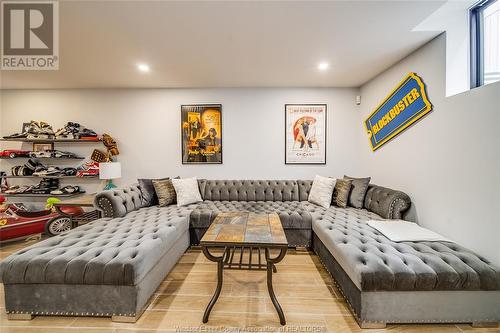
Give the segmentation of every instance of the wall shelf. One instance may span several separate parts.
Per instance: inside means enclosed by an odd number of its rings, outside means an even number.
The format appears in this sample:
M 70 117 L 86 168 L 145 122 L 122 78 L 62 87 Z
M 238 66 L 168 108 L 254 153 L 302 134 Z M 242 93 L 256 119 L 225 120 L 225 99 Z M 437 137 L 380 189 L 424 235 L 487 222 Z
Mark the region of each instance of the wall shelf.
M 55 194 L 39 194 L 27 193 L 15 194 L 11 194 L 0 192 L 0 196 L 1 195 L 5 197 L 16 197 L 33 198 L 42 197 L 40 198 L 55 197 L 64 197 L 64 198 L 77 196 L 79 195 L 86 194 L 84 193 L 86 192 L 82 191 L 81 192 L 69 194 L 63 194 L 59 195 Z
M 91 140 L 73 139 L 31 139 L 15 138 L 9 139 L 11 138 L 1 138 L 0 141 L 9 142 L 16 142 L 37 143 L 98 143 L 103 141 L 100 139 Z
M 54 145 L 61 144 L 82 144 L 86 143 L 91 144 L 102 143 L 102 139 L 99 137 L 95 139 L 38 139 L 16 138 L 0 138 L 0 142 L 16 142 L 36 144 L 51 144 L 54 150 Z M 99 179 L 99 176 L 83 176 L 85 177 L 55 175 L 49 176 L 6 176 L 0 176 L 0 179 L 16 179 L 20 180 L 24 179 L 29 180 L 55 179 L 60 180 L 70 179 L 74 181 L 78 179 L 84 180 L 91 179 Z M 66 198 L 78 196 L 83 194 L 86 192 L 82 190 L 83 191 L 77 193 L 57 195 L 51 194 L 19 193 L 20 194 L 12 193 L 11 194 L 0 192 L 0 194 L 6 197 L 23 198 L 29 200 L 29 198 L 42 198 L 55 197 Z M 84 160 L 84 157 L 36 157 L 36 159 L 44 160 L 59 161 Z M 17 156 L 13 158 L 6 156 L 0 157 L 0 161 L 4 161 L 18 159 L 27 159 L 31 157 Z
M 82 160 L 86 158 L 82 157 L 36 157 L 18 156 L 12 158 L 10 157 L 3 157 L 3 155 L 0 159 L 6 160 L 23 159 L 27 159 L 31 158 L 42 159 L 61 160 Z
M 0 178 L 14 179 L 16 178 L 20 179 L 24 178 L 49 179 L 64 179 L 69 178 L 78 179 L 97 178 L 98 178 L 98 175 L 92 176 L 85 176 L 81 177 L 75 176 L 35 176 L 31 175 L 33 176 L 0 176 Z

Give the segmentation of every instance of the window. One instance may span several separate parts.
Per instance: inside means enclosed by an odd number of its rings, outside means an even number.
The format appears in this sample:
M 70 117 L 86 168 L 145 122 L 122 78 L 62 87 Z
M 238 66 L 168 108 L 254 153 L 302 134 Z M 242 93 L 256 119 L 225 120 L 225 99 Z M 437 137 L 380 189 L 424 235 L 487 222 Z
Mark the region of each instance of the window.
M 476 87 L 495 82 L 500 81 L 500 0 L 483 0 L 471 9 L 471 87 Z

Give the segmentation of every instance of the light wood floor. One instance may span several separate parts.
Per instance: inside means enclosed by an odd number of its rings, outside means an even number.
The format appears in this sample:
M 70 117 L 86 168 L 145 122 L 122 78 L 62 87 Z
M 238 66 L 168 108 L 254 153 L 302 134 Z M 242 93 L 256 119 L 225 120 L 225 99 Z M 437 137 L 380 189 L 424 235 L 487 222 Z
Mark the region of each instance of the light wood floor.
M 278 317 L 267 293 L 265 271 L 249 271 L 225 270 L 223 291 L 213 310 L 208 325 L 201 324 L 203 312 L 215 289 L 216 275 L 216 265 L 206 259 L 199 250 L 193 249 L 186 252 L 160 286 L 147 310 L 135 324 L 115 323 L 108 318 L 68 317 L 36 317 L 31 321 L 7 321 L 4 309 L 3 285 L 0 285 L 0 333 L 25 332 L 49 333 L 72 332 L 90 333 L 99 332 L 111 333 L 152 332 L 330 332 L 338 333 L 367 331 L 372 332 L 388 331 L 393 332 L 500 332 L 499 328 L 491 329 L 473 329 L 468 325 L 390 325 L 384 330 L 361 330 L 351 315 L 345 302 L 333 284 L 331 278 L 313 253 L 302 251 L 290 251 L 282 262 L 277 266 L 279 272 L 274 275 L 274 287 L 278 298 L 284 310 L 288 325 L 284 327 L 279 325 Z M 21 241 L 0 247 L 0 261 L 11 253 L 34 243 Z

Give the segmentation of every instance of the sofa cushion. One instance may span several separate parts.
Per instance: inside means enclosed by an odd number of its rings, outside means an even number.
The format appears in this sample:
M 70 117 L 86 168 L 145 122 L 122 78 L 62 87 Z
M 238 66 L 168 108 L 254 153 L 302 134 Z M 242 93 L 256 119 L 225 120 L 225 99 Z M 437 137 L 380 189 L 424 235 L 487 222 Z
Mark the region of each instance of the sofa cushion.
M 177 198 L 177 206 L 184 206 L 195 203 L 203 201 L 199 188 L 198 181 L 196 178 L 185 178 L 183 179 L 173 179 L 172 184 L 175 189 L 176 194 Z
M 352 185 L 348 203 L 351 206 L 357 208 L 363 208 L 363 204 L 365 199 L 365 197 L 371 178 L 372 177 L 362 178 L 355 178 L 344 175 L 344 179 L 348 180 L 352 180 Z
M 342 208 L 346 208 L 347 206 L 348 201 L 350 192 L 352 185 L 352 180 L 342 179 L 337 179 L 333 193 L 332 198 L 332 204 Z
M 134 211 L 121 218 L 104 218 L 79 227 L 72 231 L 40 242 L 15 253 L 4 260 L 0 265 L 0 276 L 5 284 L 22 283 L 96 284 L 119 285 L 137 285 L 171 247 L 180 236 L 188 230 L 188 216 L 192 208 L 179 208 L 175 206 L 163 207 L 153 206 Z
M 293 180 L 204 180 L 199 182 L 203 200 L 220 201 L 299 201 L 299 191 L 297 181 Z
M 316 204 L 324 208 L 328 208 L 331 205 L 333 192 L 335 187 L 336 179 L 327 177 L 324 177 L 317 175 L 314 180 L 311 189 L 309 193 L 308 201 Z
M 268 201 L 209 201 L 205 200 L 204 202 L 197 204 L 196 208 L 192 211 L 190 219 L 190 226 L 193 228 L 208 228 L 213 220 L 220 212 L 237 211 L 245 211 L 259 213 L 277 213 L 280 217 L 281 222 L 284 229 L 311 229 L 311 216 L 308 211 L 304 208 L 303 202 L 295 201 L 276 202 Z
M 140 190 L 142 194 L 142 202 L 143 206 L 147 207 L 148 206 L 157 205 L 159 202 L 153 183 L 154 180 L 166 180 L 170 178 L 162 178 L 160 179 L 138 179 L 138 182 Z
M 171 179 L 167 179 L 163 180 L 153 180 L 154 189 L 158 198 L 158 203 L 161 207 L 170 205 L 176 203 L 176 192 Z
M 363 291 L 375 291 L 442 290 L 500 290 L 500 270 L 492 265 L 489 261 L 454 243 L 448 242 L 392 242 L 377 231 L 366 224 L 369 219 L 381 219 L 377 215 L 369 211 L 350 208 L 342 209 L 333 206 L 326 210 L 320 210 L 311 206 L 309 208 L 313 217 L 313 231 L 327 248 L 358 288 Z

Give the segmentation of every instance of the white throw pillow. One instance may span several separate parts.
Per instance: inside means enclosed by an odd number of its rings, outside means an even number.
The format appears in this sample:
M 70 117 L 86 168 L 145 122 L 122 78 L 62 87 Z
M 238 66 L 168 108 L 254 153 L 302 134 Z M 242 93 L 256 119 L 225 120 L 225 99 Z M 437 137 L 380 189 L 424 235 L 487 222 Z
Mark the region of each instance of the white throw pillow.
M 316 204 L 324 208 L 329 208 L 331 203 L 334 189 L 336 183 L 336 179 L 328 177 L 323 177 L 317 175 L 314 180 L 308 197 L 308 201 L 312 203 Z
M 198 185 L 198 182 L 196 178 L 185 178 L 183 179 L 172 179 L 172 183 L 175 189 L 177 197 L 177 206 L 184 206 L 192 203 L 201 202 L 202 200 Z

